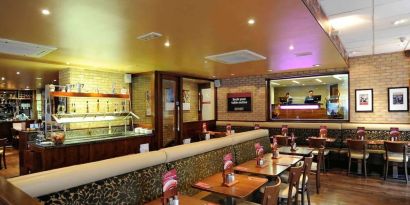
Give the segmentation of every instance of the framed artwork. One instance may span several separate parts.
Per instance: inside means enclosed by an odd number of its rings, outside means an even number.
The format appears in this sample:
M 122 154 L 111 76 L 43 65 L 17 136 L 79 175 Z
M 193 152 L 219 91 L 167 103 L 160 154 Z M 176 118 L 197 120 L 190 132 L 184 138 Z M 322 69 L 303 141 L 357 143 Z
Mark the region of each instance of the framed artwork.
M 151 103 L 151 93 L 149 90 L 145 92 L 145 98 L 146 112 L 146 116 L 152 116 Z
M 409 110 L 409 87 L 390 87 L 392 88 L 388 88 L 388 111 L 391 112 L 408 112 Z
M 355 111 L 358 112 L 373 112 L 373 89 L 356 89 L 355 92 Z
M 183 110 L 190 110 L 190 91 L 188 90 L 183 90 L 183 100 L 182 98 L 183 104 Z

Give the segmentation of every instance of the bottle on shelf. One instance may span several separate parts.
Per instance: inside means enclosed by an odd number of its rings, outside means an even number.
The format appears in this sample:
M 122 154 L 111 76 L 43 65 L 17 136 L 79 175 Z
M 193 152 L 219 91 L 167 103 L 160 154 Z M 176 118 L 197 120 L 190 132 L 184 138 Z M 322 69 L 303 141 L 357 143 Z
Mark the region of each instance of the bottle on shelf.
M 75 113 L 76 113 L 76 108 L 75 103 L 72 103 L 72 112 Z
M 89 113 L 89 103 L 90 102 L 86 101 L 86 113 Z
M 100 108 L 99 99 L 97 99 L 97 104 L 96 108 L 97 110 L 97 114 L 100 110 Z
M 109 101 L 107 99 L 106 106 L 106 111 L 108 114 L 110 110 L 109 107 Z

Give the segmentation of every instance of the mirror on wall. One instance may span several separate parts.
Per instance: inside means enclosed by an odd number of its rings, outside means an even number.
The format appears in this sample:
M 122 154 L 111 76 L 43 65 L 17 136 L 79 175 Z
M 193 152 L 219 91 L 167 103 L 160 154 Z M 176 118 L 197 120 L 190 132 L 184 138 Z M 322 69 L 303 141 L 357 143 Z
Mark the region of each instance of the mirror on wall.
M 349 120 L 349 76 L 346 72 L 342 74 L 336 74 L 304 77 L 268 80 L 270 93 L 270 111 L 272 120 Z

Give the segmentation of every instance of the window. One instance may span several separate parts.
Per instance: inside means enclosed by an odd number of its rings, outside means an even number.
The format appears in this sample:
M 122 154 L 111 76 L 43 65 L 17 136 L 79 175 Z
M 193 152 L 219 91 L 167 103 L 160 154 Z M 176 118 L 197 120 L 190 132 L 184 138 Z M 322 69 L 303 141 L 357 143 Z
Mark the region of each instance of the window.
M 271 119 L 274 120 L 349 120 L 349 89 L 348 85 L 349 75 L 345 73 L 341 74 L 336 74 L 316 76 L 268 80 L 270 93 L 270 107 Z

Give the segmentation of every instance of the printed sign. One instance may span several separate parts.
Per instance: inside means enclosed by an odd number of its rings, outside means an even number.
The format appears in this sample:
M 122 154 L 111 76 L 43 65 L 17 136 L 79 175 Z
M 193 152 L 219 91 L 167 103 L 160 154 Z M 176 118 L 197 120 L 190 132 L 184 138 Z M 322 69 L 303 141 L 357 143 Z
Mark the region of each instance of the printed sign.
M 163 177 L 162 184 L 163 182 L 163 191 L 164 193 L 172 190 L 177 188 L 177 174 L 175 169 L 172 169 L 164 174 Z
M 228 93 L 227 97 L 228 99 L 228 111 L 252 111 L 251 94 L 252 93 Z

